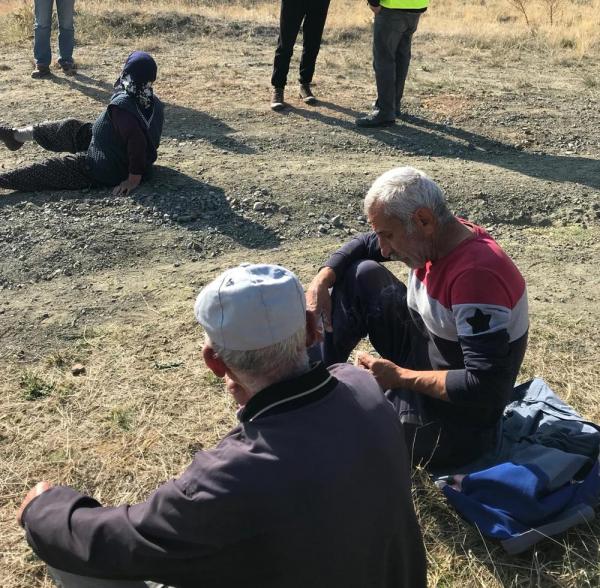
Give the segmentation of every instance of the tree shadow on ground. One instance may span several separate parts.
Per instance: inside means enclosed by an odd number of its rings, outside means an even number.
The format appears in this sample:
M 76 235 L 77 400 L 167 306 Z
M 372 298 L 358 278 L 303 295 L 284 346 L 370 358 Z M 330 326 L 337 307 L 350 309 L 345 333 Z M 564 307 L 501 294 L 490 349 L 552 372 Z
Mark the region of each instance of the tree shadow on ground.
M 131 202 L 142 207 L 139 220 L 148 220 L 186 229 L 192 233 L 201 232 L 228 237 L 243 247 L 258 249 L 268 249 L 276 247 L 280 244 L 280 239 L 272 229 L 235 213 L 231 208 L 222 188 L 198 180 L 175 170 L 161 166 L 155 166 L 151 177 L 128 197 L 113 197 L 109 188 L 69 191 L 53 191 L 33 193 L 14 192 L 0 196 L 0 210 L 21 203 L 32 203 L 38 205 L 53 202 L 87 199 L 106 199 L 108 205 L 113 202 L 117 205 Z
M 165 102 L 165 125 L 163 131 L 163 136 L 179 139 L 204 139 L 220 149 L 242 154 L 254 154 L 254 149 L 230 136 L 235 130 L 219 119 L 197 110 Z M 50 78 L 54 83 L 65 86 L 72 90 L 78 91 L 106 107 L 114 91 L 113 86 L 106 82 L 100 81 L 83 74 L 78 73 L 77 75 L 69 78 L 54 76 Z
M 600 189 L 600 161 L 592 158 L 555 155 L 522 151 L 506 143 L 453 126 L 437 123 L 418 116 L 407 115 L 395 126 L 371 129 L 357 127 L 353 120 L 324 113 L 323 110 L 349 117 L 356 118 L 366 114 L 326 101 L 320 101 L 318 106 L 312 109 L 292 107 L 283 112 L 288 116 L 297 115 L 307 119 L 344 129 L 372 138 L 390 147 L 437 157 L 457 157 L 474 162 L 487 164 L 517 172 L 534 178 L 559 182 L 571 182 L 581 184 L 596 189 Z

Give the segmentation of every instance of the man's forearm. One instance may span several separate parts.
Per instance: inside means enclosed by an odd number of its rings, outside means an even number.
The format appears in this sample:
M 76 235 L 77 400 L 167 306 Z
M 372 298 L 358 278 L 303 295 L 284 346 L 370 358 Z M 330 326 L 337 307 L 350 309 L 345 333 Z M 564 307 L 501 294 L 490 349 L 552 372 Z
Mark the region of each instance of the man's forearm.
M 440 400 L 449 401 L 449 399 L 446 388 L 446 377 L 448 372 L 446 370 L 430 371 L 418 371 L 402 368 L 398 368 L 398 386 L 410 390 L 415 391 Z

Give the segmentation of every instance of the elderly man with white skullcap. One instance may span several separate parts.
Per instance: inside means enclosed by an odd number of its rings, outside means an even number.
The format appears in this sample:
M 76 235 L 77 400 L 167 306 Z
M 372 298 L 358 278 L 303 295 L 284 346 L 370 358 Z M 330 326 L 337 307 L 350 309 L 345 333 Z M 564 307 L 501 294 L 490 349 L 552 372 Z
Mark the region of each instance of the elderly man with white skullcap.
M 244 264 L 226 271 L 201 291 L 194 311 L 206 334 L 203 356 L 207 366 L 226 382 L 226 388 L 239 403 L 238 425 L 212 450 L 198 452 L 185 473 L 159 487 L 146 502 L 130 506 L 103 507 L 94 499 L 66 486 L 37 485 L 24 502 L 19 516 L 33 550 L 50 565 L 57 583 L 65 588 L 140 588 L 158 583 L 179 588 L 215 587 L 308 588 L 422 588 L 426 586 L 426 564 L 421 536 L 411 501 L 409 467 L 402 426 L 373 377 L 367 371 L 347 364 L 330 367 L 309 364 L 306 347 L 315 341 L 316 328 L 306 310 L 302 287 L 294 274 L 281 266 Z

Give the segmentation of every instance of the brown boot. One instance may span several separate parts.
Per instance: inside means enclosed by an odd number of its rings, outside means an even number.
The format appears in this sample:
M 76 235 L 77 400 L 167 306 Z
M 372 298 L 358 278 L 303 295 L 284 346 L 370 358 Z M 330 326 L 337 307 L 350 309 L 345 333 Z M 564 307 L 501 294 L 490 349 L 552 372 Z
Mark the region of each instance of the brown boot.
M 306 104 L 313 105 L 317 103 L 317 99 L 312 92 L 310 84 L 300 84 L 299 89 L 300 97 Z
M 66 62 L 59 62 L 59 64 L 64 74 L 68 76 L 72 76 L 76 75 L 77 71 L 76 63 L 72 62 L 68 62 L 64 61 Z
M 0 141 L 2 141 L 9 150 L 14 151 L 20 149 L 23 145 L 23 143 L 15 139 L 14 134 L 15 129 L 0 125 Z
M 44 65 L 36 64 L 35 68 L 31 74 L 32 79 L 40 79 L 49 77 L 52 75 L 50 69 L 49 65 Z
M 285 107 L 284 94 L 284 88 L 273 88 L 273 91 L 270 106 L 272 110 L 276 111 L 280 111 Z

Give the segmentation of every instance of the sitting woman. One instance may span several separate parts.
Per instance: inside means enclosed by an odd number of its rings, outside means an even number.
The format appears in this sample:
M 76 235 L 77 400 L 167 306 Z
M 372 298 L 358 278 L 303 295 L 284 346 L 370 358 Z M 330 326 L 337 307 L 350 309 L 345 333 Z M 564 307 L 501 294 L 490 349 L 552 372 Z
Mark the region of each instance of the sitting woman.
M 92 187 L 114 186 L 113 195 L 128 194 L 138 186 L 156 160 L 164 119 L 162 102 L 153 94 L 152 83 L 156 80 L 157 66 L 153 58 L 145 52 L 137 51 L 130 54 L 119 78 L 115 83 L 115 91 L 107 108 L 94 123 L 86 123 L 73 119 L 45 123 L 20 129 L 16 129 L 0 126 L 0 140 L 11 150 L 18 150 L 27 140 L 32 140 L 48 151 L 69 153 L 74 154 L 50 159 L 0 174 L 0 188 L 22 191 L 63 190 L 74 190 Z

